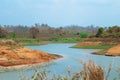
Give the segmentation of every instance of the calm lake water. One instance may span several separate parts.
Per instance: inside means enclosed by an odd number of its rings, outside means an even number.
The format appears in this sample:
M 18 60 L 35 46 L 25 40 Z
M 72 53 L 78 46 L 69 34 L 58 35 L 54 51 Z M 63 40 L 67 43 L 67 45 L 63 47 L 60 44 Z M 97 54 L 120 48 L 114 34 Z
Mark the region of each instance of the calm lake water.
M 63 58 L 50 62 L 51 63 L 47 66 L 44 66 L 40 68 L 37 69 L 39 70 L 43 69 L 47 69 L 47 70 L 51 71 L 51 75 L 67 75 L 67 71 L 68 65 L 71 69 L 71 73 L 72 72 L 71 74 L 74 74 L 76 72 L 80 71 L 82 67 L 83 66 L 79 63 L 82 61 L 86 62 L 90 59 L 92 59 L 96 64 L 101 65 L 106 71 L 111 63 L 112 65 L 112 71 L 110 75 L 109 80 L 113 80 L 113 78 L 117 76 L 117 72 L 116 71 L 118 67 L 119 69 L 120 65 L 120 57 L 112 57 L 96 55 L 92 55 L 91 53 L 99 50 L 91 49 L 81 49 L 69 48 L 74 45 L 76 44 L 72 43 L 69 43 L 71 44 L 51 44 L 39 46 L 27 46 L 25 47 L 37 50 L 41 50 L 45 52 L 54 54 L 58 54 L 63 56 Z M 0 73 L 0 80 L 20 80 L 20 76 L 24 76 L 22 75 L 29 77 L 33 75 L 35 71 L 33 70 L 35 69 L 32 69 L 28 70 L 16 71 L 10 72 Z

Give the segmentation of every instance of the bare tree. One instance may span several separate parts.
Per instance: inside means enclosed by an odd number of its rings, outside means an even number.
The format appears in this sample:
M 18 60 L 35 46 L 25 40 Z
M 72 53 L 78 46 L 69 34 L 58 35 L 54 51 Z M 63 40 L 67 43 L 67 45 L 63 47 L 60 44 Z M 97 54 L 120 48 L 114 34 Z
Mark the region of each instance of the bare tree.
M 0 38 L 6 37 L 7 33 L 7 31 L 6 31 L 0 27 Z
M 38 28 L 34 27 L 33 27 L 29 29 L 30 34 L 31 34 L 33 39 L 37 38 L 37 37 L 39 33 L 39 32 Z

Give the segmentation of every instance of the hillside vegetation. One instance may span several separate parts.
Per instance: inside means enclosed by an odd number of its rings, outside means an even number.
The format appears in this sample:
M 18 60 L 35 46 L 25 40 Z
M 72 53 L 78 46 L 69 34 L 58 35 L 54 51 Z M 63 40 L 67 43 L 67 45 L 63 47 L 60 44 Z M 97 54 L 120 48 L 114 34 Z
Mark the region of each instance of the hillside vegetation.
M 93 34 L 97 32 L 98 28 L 99 27 L 93 26 L 85 26 L 87 27 L 74 25 L 67 26 L 63 26 L 55 28 L 56 27 L 52 27 L 47 24 L 37 24 L 39 23 L 36 24 L 31 26 L 19 25 L 0 25 L 0 38 L 25 38 L 40 39 L 46 41 L 56 38 L 77 38 L 84 37 L 84 38 L 88 37 L 88 34 Z
M 104 55 L 119 56 L 120 54 L 120 50 L 119 52 L 120 48 L 119 46 L 120 44 L 120 27 L 118 26 L 112 26 L 114 27 L 104 28 L 99 28 L 96 34 L 93 34 L 90 36 L 91 37 L 86 39 L 82 42 L 77 43 L 74 47 L 73 45 L 73 48 L 77 48 L 92 49 L 103 49 L 98 52 L 93 53 L 95 54 L 100 54 Z

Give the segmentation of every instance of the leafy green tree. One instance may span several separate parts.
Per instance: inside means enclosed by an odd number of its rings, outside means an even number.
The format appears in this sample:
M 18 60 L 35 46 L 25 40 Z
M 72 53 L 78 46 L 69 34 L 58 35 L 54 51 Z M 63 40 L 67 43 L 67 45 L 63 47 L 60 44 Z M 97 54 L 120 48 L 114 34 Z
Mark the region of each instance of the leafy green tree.
M 103 35 L 104 29 L 105 28 L 100 27 L 102 28 L 99 28 L 97 33 L 96 36 L 97 37 L 101 37 L 102 33 Z
M 12 32 L 12 38 L 16 38 L 16 32 Z
M 83 38 L 87 38 L 88 37 L 88 33 L 86 32 L 82 32 L 84 31 L 80 32 L 80 37 Z

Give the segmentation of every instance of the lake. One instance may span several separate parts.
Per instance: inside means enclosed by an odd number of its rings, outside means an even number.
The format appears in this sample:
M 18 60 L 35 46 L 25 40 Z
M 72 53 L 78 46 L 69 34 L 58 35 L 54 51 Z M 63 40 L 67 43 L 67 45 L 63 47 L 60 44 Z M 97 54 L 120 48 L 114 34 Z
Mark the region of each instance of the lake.
M 56 75 L 67 75 L 67 68 L 70 67 L 72 73 L 70 74 L 74 74 L 76 72 L 80 71 L 82 67 L 83 66 L 79 63 L 82 61 L 86 62 L 90 59 L 92 59 L 97 65 L 101 65 L 106 71 L 111 63 L 112 65 L 112 70 L 110 75 L 109 80 L 113 80 L 113 78 L 117 76 L 117 74 L 116 69 L 120 67 L 120 57 L 111 57 L 99 55 L 92 55 L 91 53 L 99 50 L 95 49 L 83 49 L 69 48 L 74 45 L 76 44 L 72 43 L 63 43 L 61 44 L 52 44 L 36 46 L 27 46 L 25 47 L 37 50 L 41 50 L 48 53 L 54 54 L 58 54 L 63 56 L 63 58 L 56 60 L 50 62 L 47 66 L 43 66 L 39 68 L 38 69 L 38 70 L 45 69 L 50 71 L 51 72 L 51 76 L 55 74 Z M 23 76 L 31 77 L 34 73 L 35 72 L 34 69 L 32 69 L 28 70 L 14 71 L 10 72 L 0 73 L 0 80 L 20 80 L 20 76 L 21 76 L 25 75 Z

